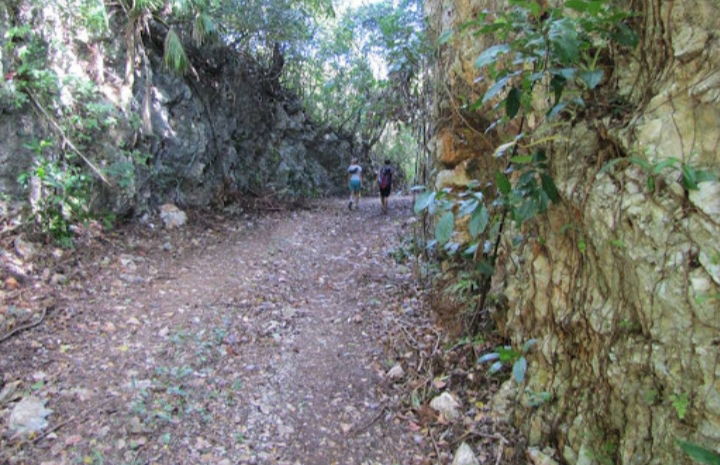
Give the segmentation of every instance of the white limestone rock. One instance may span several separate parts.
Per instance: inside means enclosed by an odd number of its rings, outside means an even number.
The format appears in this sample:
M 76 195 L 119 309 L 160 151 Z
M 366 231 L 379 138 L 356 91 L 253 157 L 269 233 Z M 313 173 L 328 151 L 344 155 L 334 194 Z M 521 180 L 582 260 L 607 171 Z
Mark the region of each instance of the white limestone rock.
M 187 221 L 187 216 L 184 211 L 183 211 L 173 204 L 168 203 L 161 206 L 160 209 L 160 216 L 165 226 L 165 228 L 170 229 L 180 227 L 184 225 Z
M 460 415 L 459 411 L 460 405 L 453 395 L 447 392 L 445 392 L 440 395 L 432 399 L 429 406 L 443 415 L 446 419 L 451 421 L 457 419 Z
M 471 447 L 467 443 L 463 442 L 459 447 L 456 452 L 453 460 L 452 465 L 479 465 L 480 463 L 474 453 Z

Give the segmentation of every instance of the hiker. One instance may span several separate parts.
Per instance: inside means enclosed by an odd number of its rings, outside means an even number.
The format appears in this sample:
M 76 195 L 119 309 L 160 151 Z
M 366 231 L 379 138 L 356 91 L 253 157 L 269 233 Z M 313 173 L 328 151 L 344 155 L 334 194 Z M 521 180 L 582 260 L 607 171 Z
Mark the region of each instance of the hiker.
M 391 192 L 392 188 L 393 169 L 390 164 L 390 160 L 385 160 L 384 165 L 381 169 L 378 175 L 378 181 L 380 193 L 381 205 L 383 213 L 387 213 L 388 209 L 388 198 Z
M 352 209 L 354 201 L 357 209 L 359 206 L 360 196 L 360 192 L 362 185 L 362 169 L 358 162 L 357 158 L 353 158 L 350 165 L 347 170 L 348 174 L 348 183 L 350 191 L 350 199 L 348 207 L 351 211 Z

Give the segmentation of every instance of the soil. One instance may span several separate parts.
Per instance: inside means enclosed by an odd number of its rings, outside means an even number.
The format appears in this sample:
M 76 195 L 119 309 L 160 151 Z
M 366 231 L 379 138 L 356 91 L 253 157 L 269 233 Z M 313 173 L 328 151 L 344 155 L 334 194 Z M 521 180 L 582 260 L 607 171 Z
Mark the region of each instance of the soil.
M 241 464 L 362 465 L 425 464 L 431 445 L 402 421 L 388 371 L 395 363 L 386 350 L 398 316 L 421 315 L 412 273 L 392 258 L 400 232 L 412 215 L 410 199 L 392 198 L 389 214 L 381 214 L 379 199 L 363 199 L 359 210 L 348 211 L 346 201 L 325 201 L 308 210 L 263 215 L 191 215 L 191 222 L 181 229 L 164 231 L 156 224 L 138 225 L 115 233 L 80 250 L 52 292 L 53 300 L 43 322 L 0 343 L 0 372 L 7 398 L 0 406 L 4 431 L 16 400 L 33 395 L 51 409 L 46 429 L 27 437 L 5 431 L 0 443 L 0 463 L 57 465 L 84 464 Z

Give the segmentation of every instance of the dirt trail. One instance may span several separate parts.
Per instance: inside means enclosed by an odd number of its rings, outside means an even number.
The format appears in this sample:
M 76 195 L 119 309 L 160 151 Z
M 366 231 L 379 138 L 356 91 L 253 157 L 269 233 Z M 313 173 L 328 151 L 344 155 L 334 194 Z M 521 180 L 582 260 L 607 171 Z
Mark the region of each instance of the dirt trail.
M 1 346 L 0 372 L 7 382 L 20 381 L 19 388 L 42 398 L 53 411 L 45 435 L 32 444 L 9 440 L 0 455 L 0 463 L 69 464 L 200 464 L 405 465 L 422 461 L 423 449 L 397 421 L 387 395 L 385 374 L 392 362 L 385 359 L 382 337 L 391 330 L 393 306 L 413 284 L 407 270 L 396 266 L 387 253 L 395 247 L 400 229 L 410 214 L 410 200 L 395 199 L 389 214 L 381 216 L 378 199 L 364 199 L 359 211 L 348 212 L 344 201 L 329 202 L 318 209 L 262 218 L 206 219 L 183 231 L 131 237 L 107 249 L 106 255 L 86 270 L 82 285 L 68 286 L 69 297 L 52 311 L 44 324 L 15 337 Z

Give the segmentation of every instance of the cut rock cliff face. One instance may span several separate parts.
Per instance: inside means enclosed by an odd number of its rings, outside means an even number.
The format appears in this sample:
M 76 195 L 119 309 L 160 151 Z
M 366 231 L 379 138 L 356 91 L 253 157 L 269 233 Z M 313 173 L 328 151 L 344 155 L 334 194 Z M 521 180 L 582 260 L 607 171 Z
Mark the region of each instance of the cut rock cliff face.
M 92 135 L 92 143 L 84 144 L 83 150 L 113 182 L 113 187 L 99 185 L 94 208 L 122 214 L 140 213 L 165 202 L 173 202 L 183 206 L 222 205 L 242 196 L 298 198 L 331 193 L 344 186 L 342 166 L 347 166 L 354 149 L 352 138 L 312 121 L 304 112 L 300 100 L 280 85 L 279 74 L 269 76 L 269 70 L 251 58 L 221 44 L 205 46 L 201 49 L 187 44 L 187 52 L 194 70 L 181 77 L 169 72 L 162 62 L 162 43 L 166 30 L 153 23 L 142 37 L 145 53 L 129 56 L 127 38 L 122 34 L 92 38 L 72 17 L 53 10 L 52 4 L 42 8 L 21 0 L 14 0 L 7 5 L 0 5 L 0 35 L 17 25 L 28 25 L 39 40 L 46 44 L 48 69 L 57 75 L 62 84 L 57 97 L 59 101 L 69 96 L 64 79 L 93 82 L 97 90 L 97 103 L 111 107 L 112 127 Z M 19 107 L 7 103 L 17 60 L 8 53 L 0 56 L 0 70 L 5 79 L 0 82 L 0 137 L 0 192 L 20 197 L 24 193 L 16 181 L 18 174 L 29 169 L 32 155 L 27 142 L 59 137 L 51 124 L 30 101 Z M 110 31 L 123 30 L 124 24 L 111 24 Z
M 618 79 L 620 92 L 633 109 L 622 123 L 607 117 L 576 120 L 557 129 L 561 138 L 547 147 L 553 176 L 563 200 L 520 230 L 506 230 L 492 291 L 505 296 L 506 305 L 494 309 L 494 317 L 502 332 L 518 347 L 533 337 L 540 342 L 530 358 L 526 383 L 514 390 L 518 409 L 506 415 L 525 432 L 530 446 L 549 445 L 569 464 L 619 463 L 624 464 L 690 463 L 675 441 L 683 439 L 717 452 L 720 441 L 720 187 L 718 181 L 702 182 L 697 190 L 684 190 L 679 169 L 663 171 L 652 194 L 646 188 L 647 175 L 633 163 L 616 164 L 612 169 L 602 169 L 611 158 L 634 155 L 655 164 L 672 157 L 720 174 L 720 45 L 716 32 L 720 27 L 720 3 L 702 0 L 695 2 L 630 2 L 630 8 L 638 13 L 641 43 L 633 53 L 615 58 L 613 79 Z M 483 134 L 488 125 L 481 117 L 462 113 L 453 102 L 463 96 L 472 101 L 482 95 L 486 87 L 473 65 L 475 58 L 493 42 L 486 36 L 458 35 L 442 47 L 436 76 L 443 90 L 437 95 L 436 120 L 443 121 L 434 138 L 439 188 L 463 186 L 471 177 L 490 182 L 495 171 L 503 167 L 492 156 L 493 148 L 515 136 L 517 127 Z M 427 11 L 437 35 L 460 26 L 482 10 L 495 11 L 509 7 L 506 1 L 478 0 L 429 0 Z M 553 400 L 539 407 L 525 406 L 526 390 L 551 393 Z M 527 239 L 521 246 L 512 246 L 512 238 L 520 233 Z

